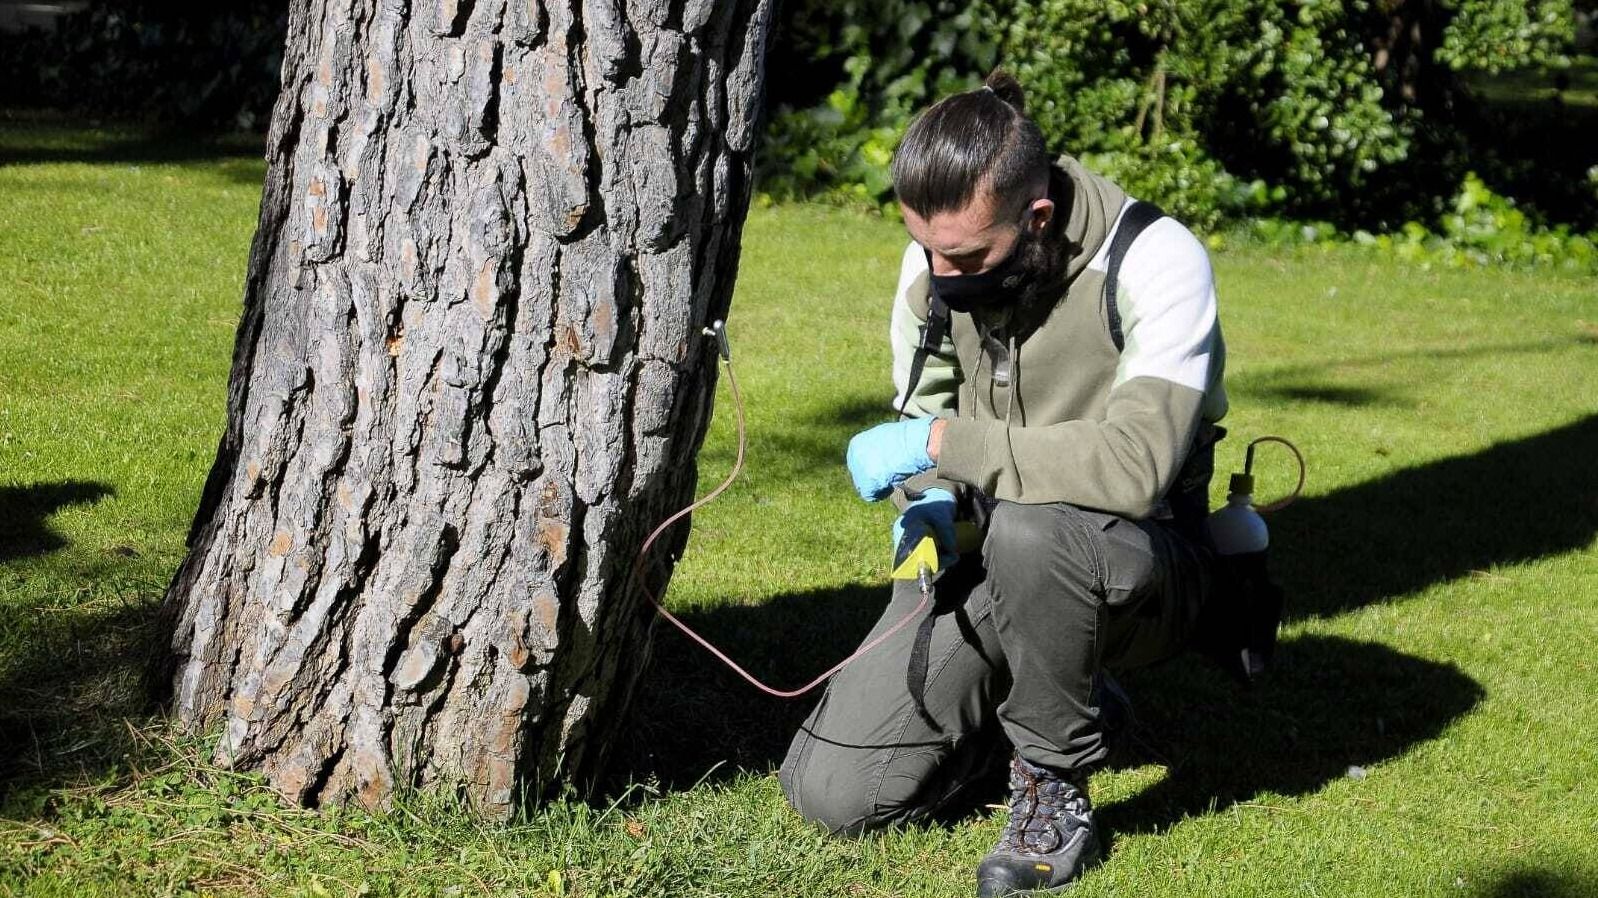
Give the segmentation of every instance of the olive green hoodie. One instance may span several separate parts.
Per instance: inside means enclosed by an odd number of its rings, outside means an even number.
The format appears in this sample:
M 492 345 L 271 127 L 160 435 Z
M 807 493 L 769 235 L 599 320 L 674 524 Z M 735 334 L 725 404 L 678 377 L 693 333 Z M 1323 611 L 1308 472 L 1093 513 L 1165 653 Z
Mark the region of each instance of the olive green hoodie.
M 1050 307 L 1027 312 L 1009 308 L 952 314 L 950 335 L 931 357 L 907 404 L 907 414 L 948 416 L 936 468 L 907 482 L 911 490 L 966 484 L 995 499 L 1027 503 L 1067 502 L 1136 519 L 1165 514 L 1164 499 L 1200 431 L 1225 415 L 1224 350 L 1209 259 L 1203 245 L 1180 223 L 1164 217 L 1148 227 L 1130 247 L 1120 268 L 1117 302 L 1124 335 L 1124 350 L 1115 348 L 1103 295 L 1107 249 L 1129 201 L 1119 187 L 1064 156 L 1054 175 L 1068 179 L 1065 244 L 1075 250 L 1067 261 L 1065 293 Z M 912 242 L 904 253 L 890 327 L 898 408 L 929 305 L 928 267 L 923 249 Z

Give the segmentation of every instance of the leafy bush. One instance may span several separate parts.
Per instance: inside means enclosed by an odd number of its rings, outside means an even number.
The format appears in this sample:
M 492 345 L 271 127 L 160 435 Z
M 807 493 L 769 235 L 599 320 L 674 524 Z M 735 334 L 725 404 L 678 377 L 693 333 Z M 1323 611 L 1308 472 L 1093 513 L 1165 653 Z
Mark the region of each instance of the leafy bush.
M 1437 265 L 1445 267 L 1501 266 L 1516 267 L 1551 266 L 1580 271 L 1598 271 L 1598 236 L 1573 233 L 1566 225 L 1552 228 L 1538 227 L 1512 200 L 1494 192 L 1474 173 L 1468 173 L 1452 200 L 1449 212 L 1441 218 L 1437 231 L 1412 220 L 1390 234 L 1374 234 L 1364 229 L 1345 234 L 1329 223 L 1266 219 L 1253 220 L 1248 230 L 1249 237 L 1274 245 L 1326 245 L 1351 242 L 1426 266 Z
M 1495 73 L 1531 66 L 1561 66 L 1567 62 L 1566 49 L 1575 36 L 1575 10 L 1570 2 L 1496 2 L 1492 0 L 1464 0 L 1457 4 L 1457 14 L 1445 33 L 1437 58 L 1456 69 L 1470 69 Z
M 1053 145 L 1091 160 L 1135 192 L 1204 227 L 1261 211 L 1384 230 L 1412 219 L 1437 220 L 1465 171 L 1482 163 L 1464 134 L 1457 71 L 1559 63 L 1574 36 L 1571 0 L 1440 0 L 1425 4 L 1364 0 L 998 0 L 864 3 L 800 0 L 787 14 L 807 21 L 819 58 L 843 61 L 844 78 L 829 97 L 807 108 L 790 102 L 774 110 L 762 170 L 764 188 L 778 197 L 827 195 L 881 205 L 891 199 L 885 171 L 892 143 L 915 109 L 949 90 L 973 84 L 994 59 L 1015 72 L 1029 92 L 1028 108 Z M 812 35 L 842 22 L 829 42 Z
M 1203 230 L 1213 229 L 1228 220 L 1267 210 L 1284 196 L 1280 188 L 1272 190 L 1261 180 L 1245 182 L 1231 174 L 1188 139 L 1166 139 L 1157 144 L 1146 144 L 1110 152 L 1084 155 L 1081 160 L 1090 168 L 1105 175 L 1139 198 L 1153 198 L 1169 214 L 1190 225 Z
M 778 199 L 808 198 L 890 207 L 891 183 L 887 172 L 893 149 L 913 113 L 938 97 L 974 87 L 997 60 L 997 36 L 978 18 L 986 6 L 957 0 L 794 0 L 784 5 L 784 21 L 778 24 L 771 64 L 771 111 L 758 163 L 761 192 Z M 837 72 L 840 80 L 820 98 L 806 92 L 805 79 L 786 79 L 780 73 L 802 66 L 806 71 Z
M 762 171 L 761 190 L 775 199 L 810 199 L 833 200 L 852 205 L 873 205 L 885 202 L 891 191 L 889 164 L 901 129 L 883 125 L 871 126 L 857 90 L 836 90 L 820 105 L 788 113 L 771 123 L 765 135 L 764 160 L 782 160 L 783 165 L 769 165 Z

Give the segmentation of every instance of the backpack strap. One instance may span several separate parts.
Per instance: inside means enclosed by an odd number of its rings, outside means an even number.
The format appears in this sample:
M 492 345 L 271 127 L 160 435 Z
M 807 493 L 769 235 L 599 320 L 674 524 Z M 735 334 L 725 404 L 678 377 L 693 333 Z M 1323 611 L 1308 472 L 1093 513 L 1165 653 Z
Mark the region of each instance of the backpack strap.
M 933 291 L 930 296 L 928 316 L 925 323 L 919 327 L 919 343 L 912 358 L 910 373 L 903 397 L 900 404 L 899 413 L 901 418 L 905 416 L 908 403 L 922 376 L 928 356 L 937 351 L 948 334 L 950 326 L 950 309 Z
M 1104 299 L 1111 338 L 1118 352 L 1124 350 L 1124 337 L 1117 299 L 1119 270 L 1126 254 L 1137 237 L 1150 225 L 1164 216 L 1163 211 L 1153 204 L 1137 199 L 1124 213 L 1116 230 L 1108 252 L 1106 273 L 1104 283 Z
M 908 380 L 899 409 L 900 418 L 905 417 L 908 403 L 921 378 L 928 356 L 939 349 L 950 328 L 950 309 L 932 290 L 929 300 L 928 319 L 919 327 L 919 343 L 913 356 Z M 928 672 L 930 644 L 937 615 L 948 610 L 939 608 L 936 601 L 918 626 L 912 645 L 907 667 L 906 683 L 915 708 L 924 721 L 939 733 L 943 729 L 932 717 L 925 704 L 925 686 Z

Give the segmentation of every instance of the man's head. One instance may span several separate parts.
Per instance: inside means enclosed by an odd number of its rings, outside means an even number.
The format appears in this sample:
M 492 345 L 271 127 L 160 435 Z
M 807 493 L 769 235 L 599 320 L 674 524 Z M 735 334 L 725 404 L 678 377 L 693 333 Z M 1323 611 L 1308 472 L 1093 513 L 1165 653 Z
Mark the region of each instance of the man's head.
M 928 251 L 934 276 L 970 275 L 986 271 L 1020 253 L 1013 263 L 1034 276 L 1038 265 L 1051 266 L 1042 239 L 1056 215 L 1055 200 L 1049 195 L 1050 161 L 1039 127 L 1024 115 L 1024 94 L 1013 76 L 995 71 L 981 89 L 947 97 L 923 112 L 910 126 L 891 164 L 894 185 L 909 234 Z

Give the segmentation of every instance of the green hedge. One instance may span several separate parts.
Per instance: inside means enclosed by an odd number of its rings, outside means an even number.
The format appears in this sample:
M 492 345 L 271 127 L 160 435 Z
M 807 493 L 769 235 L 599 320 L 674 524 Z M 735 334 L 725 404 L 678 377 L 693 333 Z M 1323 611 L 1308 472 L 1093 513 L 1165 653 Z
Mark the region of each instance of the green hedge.
M 1029 92 L 1029 108 L 1052 145 L 1083 157 L 1139 193 L 1200 227 L 1260 214 L 1331 220 L 1345 227 L 1394 228 L 1409 220 L 1439 221 L 1469 170 L 1486 167 L 1471 143 L 1482 128 L 1456 73 L 1561 64 L 1575 34 L 1571 0 L 1440 0 L 1427 4 L 1369 0 L 1146 0 L 976 0 L 970 3 L 898 0 L 876 4 L 797 0 L 785 14 L 807 22 L 797 39 L 815 64 L 844 72 L 830 94 L 812 105 L 785 104 L 773 112 L 762 170 L 762 188 L 775 198 L 818 197 L 883 205 L 891 199 L 885 168 L 895 142 L 914 110 L 948 91 L 969 87 L 996 62 L 1014 72 Z

